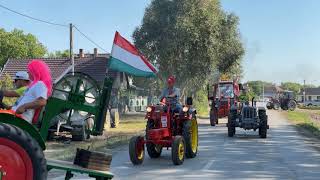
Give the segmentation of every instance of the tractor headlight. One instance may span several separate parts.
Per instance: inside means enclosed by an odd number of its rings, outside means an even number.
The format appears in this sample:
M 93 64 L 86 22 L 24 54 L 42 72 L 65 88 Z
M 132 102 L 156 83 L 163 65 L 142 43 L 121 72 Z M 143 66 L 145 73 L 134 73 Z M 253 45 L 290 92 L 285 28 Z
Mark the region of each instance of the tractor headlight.
M 147 107 L 147 109 L 146 109 L 149 114 L 152 110 L 152 108 L 151 107 Z
M 183 106 L 183 112 L 188 112 L 189 108 L 185 106 L 184 108 Z

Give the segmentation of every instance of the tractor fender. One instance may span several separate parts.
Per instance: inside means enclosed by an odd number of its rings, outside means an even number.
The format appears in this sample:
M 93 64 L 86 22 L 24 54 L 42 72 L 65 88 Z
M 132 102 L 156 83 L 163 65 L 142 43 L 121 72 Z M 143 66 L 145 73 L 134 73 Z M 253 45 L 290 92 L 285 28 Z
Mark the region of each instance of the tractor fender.
M 263 107 L 258 107 L 258 111 L 265 111 L 267 110 Z
M 41 136 L 37 129 L 31 124 L 25 120 L 15 116 L 15 115 L 7 113 L 0 113 L 0 123 L 3 123 L 13 125 L 17 127 L 30 134 L 30 136 L 34 138 L 39 144 L 42 149 L 43 150 L 47 149 L 46 148 L 44 139 Z

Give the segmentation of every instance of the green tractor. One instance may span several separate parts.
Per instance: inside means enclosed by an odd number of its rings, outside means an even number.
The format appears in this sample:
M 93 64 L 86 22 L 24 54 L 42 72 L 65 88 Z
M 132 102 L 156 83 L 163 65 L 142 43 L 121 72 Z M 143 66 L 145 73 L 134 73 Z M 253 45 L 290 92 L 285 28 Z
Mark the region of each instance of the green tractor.
M 65 115 L 67 124 L 72 124 L 72 118 L 77 118 L 76 114 L 80 114 L 80 117 L 86 117 L 90 116 L 94 121 L 92 128 L 85 128 L 85 133 L 89 135 L 97 136 L 103 134 L 106 112 L 106 108 L 108 104 L 112 86 L 113 80 L 108 77 L 105 78 L 103 87 L 101 89 L 97 87 L 94 80 L 88 75 L 75 73 L 77 74 L 68 74 L 57 83 L 53 90 L 52 96 L 48 99 L 47 104 L 43 110 L 37 110 L 40 114 L 39 118 L 33 120 L 33 125 L 24 120 L 18 115 L 11 111 L 5 110 L 0 110 L 0 180 L 42 180 L 47 179 L 47 172 L 52 169 L 58 169 L 66 171 L 65 179 L 69 179 L 73 176 L 73 172 L 83 173 L 88 175 L 97 179 L 113 179 L 113 174 L 107 171 L 99 171 L 85 168 L 63 161 L 57 161 L 46 159 L 43 152 L 46 148 L 45 142 L 48 136 L 50 127 L 53 121 L 56 117 Z M 78 134 L 82 138 L 86 134 Z M 78 125 L 83 128 L 84 123 Z

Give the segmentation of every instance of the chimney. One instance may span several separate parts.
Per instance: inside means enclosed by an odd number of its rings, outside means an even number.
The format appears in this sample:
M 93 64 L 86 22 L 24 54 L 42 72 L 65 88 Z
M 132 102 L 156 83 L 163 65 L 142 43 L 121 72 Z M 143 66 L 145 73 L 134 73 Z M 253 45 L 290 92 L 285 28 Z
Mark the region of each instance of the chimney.
M 94 57 L 95 59 L 98 55 L 98 49 L 96 48 L 94 48 Z
M 84 54 L 83 49 L 79 49 L 79 58 L 84 58 Z

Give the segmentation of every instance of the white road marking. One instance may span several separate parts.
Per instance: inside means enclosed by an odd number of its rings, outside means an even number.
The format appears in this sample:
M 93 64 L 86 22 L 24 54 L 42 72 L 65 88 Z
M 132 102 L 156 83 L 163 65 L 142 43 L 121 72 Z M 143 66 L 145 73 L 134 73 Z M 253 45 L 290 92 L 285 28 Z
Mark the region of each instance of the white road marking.
M 203 171 L 209 170 L 212 165 L 213 165 L 214 161 L 215 160 L 211 160 L 202 168 L 202 172 Z

